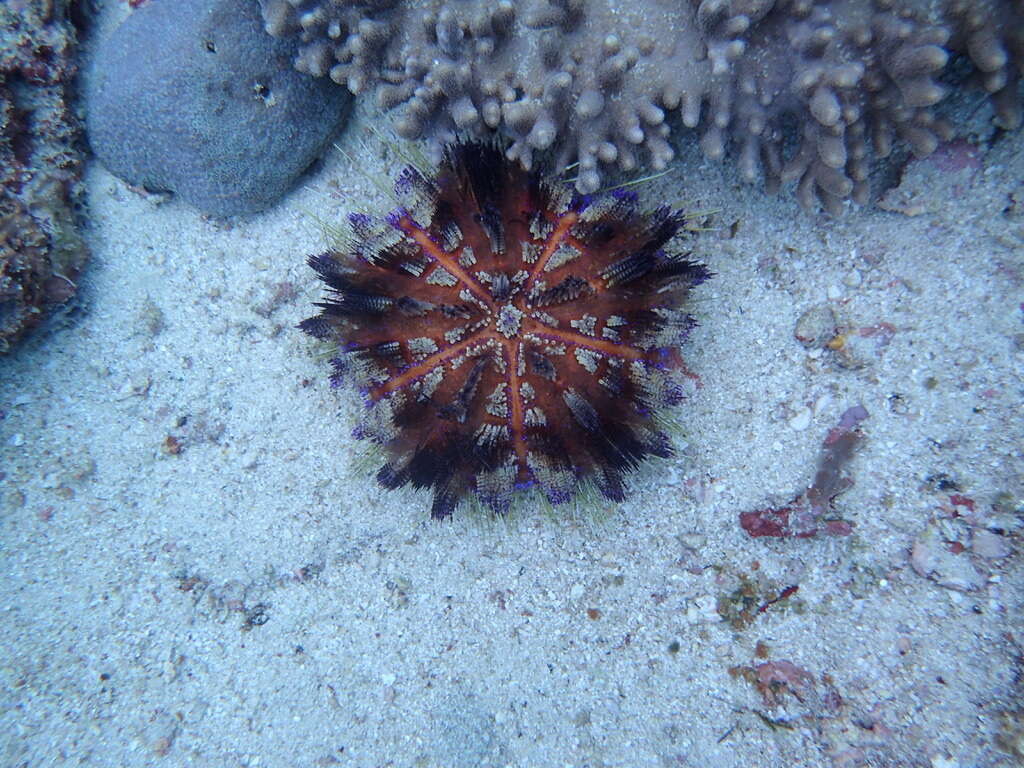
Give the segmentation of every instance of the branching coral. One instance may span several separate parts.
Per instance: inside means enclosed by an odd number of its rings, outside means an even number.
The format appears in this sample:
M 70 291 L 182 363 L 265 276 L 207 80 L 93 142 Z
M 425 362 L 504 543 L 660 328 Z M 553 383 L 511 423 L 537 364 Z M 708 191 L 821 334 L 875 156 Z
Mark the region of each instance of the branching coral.
M 1020 0 L 952 0 L 949 5 L 949 14 L 956 34 L 951 47 L 970 58 L 983 88 L 991 94 L 1001 127 L 1009 129 L 1018 128 L 1021 124 L 1021 110 L 1020 83 L 1024 70 L 1024 3 Z
M 802 204 L 837 211 L 844 199 L 866 200 L 869 159 L 888 154 L 895 140 L 906 142 L 917 155 L 928 154 L 949 131 L 930 110 L 945 94 L 940 79 L 948 71 L 950 56 L 964 54 L 979 72 L 1005 126 L 1018 124 L 1024 5 L 1020 0 L 695 0 L 677 4 L 568 0 L 472 0 L 407 3 L 391 0 L 260 0 L 269 33 L 300 36 L 303 43 L 296 67 L 315 76 L 329 76 L 355 93 L 374 91 L 382 109 L 399 109 L 397 128 L 402 135 L 446 142 L 458 134 L 498 130 L 510 138 L 509 156 L 530 169 L 538 152 L 553 151 L 558 169 L 577 163 L 576 187 L 583 193 L 598 189 L 609 166 L 628 172 L 644 164 L 658 171 L 674 157 L 668 134 L 679 124 L 699 131 L 703 153 L 716 159 L 734 148 L 745 180 L 765 179 L 770 187 L 795 179 Z

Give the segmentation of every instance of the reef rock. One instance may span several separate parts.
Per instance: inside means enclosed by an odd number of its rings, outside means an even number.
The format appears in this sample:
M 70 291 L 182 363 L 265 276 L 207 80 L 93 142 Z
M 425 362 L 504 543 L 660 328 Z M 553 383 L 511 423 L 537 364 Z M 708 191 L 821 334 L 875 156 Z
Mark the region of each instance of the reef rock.
M 1020 123 L 1019 78 L 1024 61 L 1024 3 L 1019 0 L 685 0 L 681 2 L 594 0 L 436 0 L 416 3 L 393 0 L 260 0 L 268 33 L 302 41 L 295 67 L 314 76 L 326 76 L 355 93 L 373 91 L 382 109 L 399 109 L 398 133 L 443 143 L 460 134 L 497 130 L 512 139 L 508 154 L 529 169 L 537 152 L 553 151 L 558 169 L 576 165 L 576 188 L 583 193 L 599 189 L 605 169 L 664 168 L 675 154 L 668 136 L 680 126 L 698 130 L 703 153 L 712 159 L 736 152 L 742 177 L 751 182 L 763 178 L 770 188 L 794 180 L 802 204 L 837 211 L 845 199 L 868 200 L 869 158 L 888 155 L 896 141 L 922 156 L 951 133 L 931 110 L 944 96 L 950 58 L 960 56 L 971 63 L 1005 127 Z
M 0 354 L 7 353 L 24 334 L 75 293 L 78 275 L 88 259 L 88 252 L 77 231 L 76 209 L 82 202 L 82 157 L 78 147 L 79 127 L 68 101 L 74 78 L 75 31 L 68 19 L 69 0 L 9 0 L 0 4 Z
M 128 182 L 152 190 L 170 190 L 199 209 L 216 216 L 251 213 L 267 208 L 288 191 L 300 174 L 321 155 L 342 122 L 350 96 L 329 84 L 303 77 L 289 67 L 297 51 L 293 41 L 275 40 L 264 34 L 255 0 L 163 0 L 139 6 L 96 50 L 86 97 L 87 133 L 95 153 L 108 169 Z

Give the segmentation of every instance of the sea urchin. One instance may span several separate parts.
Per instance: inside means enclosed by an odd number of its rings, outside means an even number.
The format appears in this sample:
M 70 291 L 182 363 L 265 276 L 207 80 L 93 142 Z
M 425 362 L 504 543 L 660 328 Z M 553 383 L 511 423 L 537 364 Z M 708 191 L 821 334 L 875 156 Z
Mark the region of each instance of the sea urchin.
M 710 275 L 704 266 L 668 249 L 685 225 L 686 215 L 666 207 L 641 213 L 635 194 L 619 191 L 597 198 L 581 198 L 506 159 L 500 147 L 483 141 L 450 145 L 434 179 L 407 167 L 394 186 L 407 205 L 380 219 L 356 213 L 349 217 L 352 235 L 344 248 L 311 257 L 308 262 L 331 290 L 319 313 L 299 326 L 310 335 L 337 344 L 334 380 L 352 377 L 367 400 L 367 414 L 355 434 L 383 445 L 387 460 L 376 476 L 387 489 L 410 484 L 434 491 L 432 517 L 449 517 L 460 499 L 473 491 L 493 511 L 507 510 L 514 489 L 537 486 L 553 505 L 570 500 L 581 483 L 593 483 L 609 500 L 623 500 L 623 475 L 647 456 L 669 456 L 672 442 L 656 422 L 657 410 L 680 402 L 685 369 L 677 348 L 694 323 L 683 307 L 690 289 Z

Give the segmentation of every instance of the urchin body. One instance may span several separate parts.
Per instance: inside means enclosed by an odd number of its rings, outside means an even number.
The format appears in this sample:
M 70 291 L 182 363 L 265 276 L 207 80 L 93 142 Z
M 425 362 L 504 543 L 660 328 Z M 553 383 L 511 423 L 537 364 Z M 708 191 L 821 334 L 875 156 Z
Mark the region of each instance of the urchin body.
M 301 323 L 304 331 L 338 345 L 335 369 L 354 378 L 368 403 L 365 421 L 356 432 L 383 445 L 388 461 L 377 474 L 381 484 L 392 489 L 407 484 L 434 491 L 432 516 L 446 518 L 465 495 L 474 493 L 494 511 L 506 510 L 516 489 L 537 486 L 553 505 L 570 500 L 581 484 L 593 484 L 612 501 L 624 498 L 623 476 L 647 456 L 669 456 L 671 439 L 656 425 L 656 412 L 679 402 L 685 373 L 678 347 L 694 323 L 684 306 L 690 289 L 709 276 L 705 267 L 671 249 L 685 222 L 685 214 L 665 208 L 641 213 L 635 195 L 620 192 L 592 200 L 580 198 L 507 160 L 498 146 L 476 142 L 449 146 L 436 179 L 407 168 L 395 186 L 410 204 L 380 219 L 351 215 L 353 236 L 345 249 L 311 257 L 310 264 L 331 290 L 318 315 Z

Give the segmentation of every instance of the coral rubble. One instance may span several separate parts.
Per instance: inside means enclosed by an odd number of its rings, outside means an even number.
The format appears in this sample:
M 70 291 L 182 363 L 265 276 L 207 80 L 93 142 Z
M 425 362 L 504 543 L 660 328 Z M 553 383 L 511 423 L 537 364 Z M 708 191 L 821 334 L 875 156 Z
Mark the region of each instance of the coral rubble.
M 7 352 L 22 335 L 41 321 L 46 311 L 70 298 L 75 293 L 77 276 L 89 255 L 77 231 L 75 210 L 81 199 L 81 155 L 77 146 L 78 128 L 69 100 L 75 71 L 74 62 L 75 32 L 68 20 L 69 0 L 11 0 L 0 5 L 0 354 Z
M 395 186 L 408 205 L 383 218 L 350 215 L 353 236 L 343 249 L 310 258 L 310 263 L 331 291 L 320 314 L 301 323 L 302 330 L 337 345 L 336 376 L 352 376 L 368 402 L 367 416 L 357 433 L 382 445 L 388 458 L 377 479 L 386 487 L 432 488 L 434 518 L 448 517 L 460 499 L 473 491 L 494 511 L 508 508 L 513 489 L 536 485 L 552 504 L 571 500 L 579 483 L 592 484 L 612 501 L 624 498 L 623 476 L 647 456 L 669 456 L 672 442 L 659 426 L 658 409 L 680 402 L 685 371 L 677 348 L 694 323 L 684 308 L 689 290 L 708 276 L 707 270 L 674 248 L 686 216 L 667 208 L 641 213 L 635 195 L 619 192 L 594 200 L 573 197 L 563 187 L 523 170 L 494 145 L 475 142 L 449 146 L 436 180 L 408 168 Z
M 736 151 L 741 175 L 750 182 L 763 177 L 770 188 L 794 180 L 803 205 L 837 211 L 845 199 L 868 200 L 869 159 L 889 154 L 895 140 L 904 142 L 918 155 L 930 153 L 950 131 L 931 111 L 944 95 L 952 55 L 969 60 L 993 98 L 1003 126 L 1020 124 L 1019 76 L 1024 65 L 1024 3 L 1020 0 L 699 0 L 623 3 L 606 0 L 436 0 L 419 4 L 389 0 L 260 0 L 268 32 L 302 39 L 297 68 L 316 76 L 327 76 L 356 93 L 373 91 L 381 108 L 400 108 L 397 127 L 401 135 L 447 141 L 457 134 L 498 130 L 511 139 L 508 155 L 530 169 L 538 152 L 553 150 L 559 170 L 578 162 L 576 186 L 583 193 L 597 190 L 608 167 L 628 172 L 644 164 L 658 171 L 674 157 L 668 134 L 679 125 L 699 130 L 701 150 L 712 159 Z

